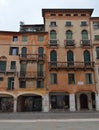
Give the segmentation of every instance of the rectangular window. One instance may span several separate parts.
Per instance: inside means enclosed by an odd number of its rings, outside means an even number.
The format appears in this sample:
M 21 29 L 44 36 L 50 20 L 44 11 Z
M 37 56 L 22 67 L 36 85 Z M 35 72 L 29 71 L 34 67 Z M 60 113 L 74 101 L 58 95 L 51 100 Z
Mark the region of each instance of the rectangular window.
M 11 61 L 10 69 L 16 69 L 16 61 Z
M 14 78 L 13 77 L 9 77 L 8 80 L 8 85 L 7 89 L 9 90 L 13 90 L 14 88 Z
M 6 70 L 6 61 L 0 61 L 0 72 L 5 72 Z
M 56 16 L 56 14 L 52 13 L 54 14 L 50 14 L 50 16 Z
M 67 21 L 66 24 L 66 26 L 72 26 L 71 21 Z
M 17 42 L 18 40 L 18 36 L 13 36 L 13 42 Z
M 92 74 L 91 73 L 87 73 L 86 76 L 86 84 L 92 84 Z
M 58 16 L 63 16 L 63 14 L 58 14 Z
M 38 40 L 39 42 L 43 42 L 44 40 L 44 36 L 38 36 Z
M 98 40 L 99 42 L 99 35 L 95 35 L 95 40 Z
M 74 16 L 78 16 L 78 14 L 74 14 Z
M 3 81 L 4 78 L 2 77 L 0 77 L 0 81 Z
M 53 84 L 57 84 L 57 74 L 55 73 L 51 73 L 50 76 L 50 83 Z
M 71 16 L 71 14 L 66 14 L 66 16 Z
M 56 27 L 56 21 L 55 23 L 54 21 L 50 23 L 50 26 L 54 27 L 55 25 Z
M 10 47 L 10 51 L 9 54 L 12 55 L 18 55 L 18 47 Z
M 22 36 L 22 42 L 27 42 L 27 36 Z
M 94 22 L 93 25 L 94 30 L 95 29 L 99 29 L 99 22 Z
M 37 88 L 44 88 L 44 81 L 42 80 L 37 80 Z
M 81 16 L 86 16 L 86 14 L 81 14 Z
M 22 88 L 26 88 L 26 81 L 20 81 L 19 83 L 19 87 Z
M 68 74 L 68 84 L 75 84 L 75 75 L 73 74 Z
M 81 24 L 81 26 L 87 26 L 87 22 L 86 21 L 82 21 Z

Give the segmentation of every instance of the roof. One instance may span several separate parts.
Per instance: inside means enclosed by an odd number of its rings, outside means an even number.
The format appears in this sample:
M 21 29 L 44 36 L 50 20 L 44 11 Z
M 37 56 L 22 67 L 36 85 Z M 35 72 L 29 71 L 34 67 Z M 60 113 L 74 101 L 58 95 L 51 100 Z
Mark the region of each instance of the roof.
M 42 9 L 42 15 L 44 18 L 46 12 L 47 13 L 80 13 L 78 12 L 85 13 L 89 13 L 90 15 L 91 16 L 93 12 L 94 9 L 87 9 L 89 8 L 85 9 L 76 9 L 78 8 L 69 9 L 61 8 L 63 9 L 58 8 L 60 9 L 56 8 L 57 9 L 53 8 L 50 8 L 52 9 Z

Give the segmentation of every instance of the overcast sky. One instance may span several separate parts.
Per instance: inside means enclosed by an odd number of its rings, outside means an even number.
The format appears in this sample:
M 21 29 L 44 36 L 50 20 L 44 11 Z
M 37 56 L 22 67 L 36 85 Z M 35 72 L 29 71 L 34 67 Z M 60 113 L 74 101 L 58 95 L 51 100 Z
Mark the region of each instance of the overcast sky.
M 24 21 L 25 24 L 41 24 L 43 23 L 42 14 L 42 8 L 93 8 L 94 10 L 92 17 L 93 16 L 98 16 L 99 18 L 99 0 L 0 0 L 0 30 L 9 31 L 19 31 L 19 25 L 20 21 Z

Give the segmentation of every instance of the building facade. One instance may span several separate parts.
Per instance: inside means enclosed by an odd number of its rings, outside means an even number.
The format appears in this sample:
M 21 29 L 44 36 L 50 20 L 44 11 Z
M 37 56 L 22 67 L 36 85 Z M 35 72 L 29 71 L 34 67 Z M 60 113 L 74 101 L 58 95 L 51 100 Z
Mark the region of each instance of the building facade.
M 21 22 L 19 32 L 5 31 L 0 31 L 0 111 L 8 112 L 21 112 L 42 111 L 44 112 L 61 110 L 68 111 L 93 110 L 99 110 L 99 83 L 98 79 L 99 75 L 99 67 L 98 63 L 99 55 L 99 17 L 91 17 L 93 9 L 42 9 L 42 16 L 44 20 L 44 24 L 34 25 L 26 25 Z

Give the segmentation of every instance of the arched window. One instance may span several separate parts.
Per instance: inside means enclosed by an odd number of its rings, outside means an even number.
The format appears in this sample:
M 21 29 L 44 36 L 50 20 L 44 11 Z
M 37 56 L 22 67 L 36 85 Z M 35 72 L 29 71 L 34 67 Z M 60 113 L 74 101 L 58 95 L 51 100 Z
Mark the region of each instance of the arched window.
M 74 55 L 72 51 L 68 51 L 67 54 L 67 59 L 68 65 L 73 65 L 74 63 Z
M 50 56 L 50 61 L 53 62 L 57 62 L 57 55 L 56 51 L 52 50 L 54 51 L 51 51 Z
M 82 33 L 82 40 L 88 40 L 88 32 L 85 30 L 83 30 Z
M 99 59 L 99 47 L 97 47 L 96 50 L 96 58 Z
M 25 47 L 23 47 L 21 51 L 22 57 L 26 57 L 27 52 L 27 48 Z
M 52 30 L 51 32 L 50 30 L 50 39 L 57 39 L 57 35 L 56 31 Z
M 86 50 L 84 52 L 84 61 L 85 65 L 89 65 L 90 63 L 90 52 Z
M 69 29 L 67 32 L 66 30 L 66 40 L 72 40 L 72 33 Z
M 38 50 L 38 56 L 43 58 L 44 50 L 44 48 L 43 47 L 39 47 Z

